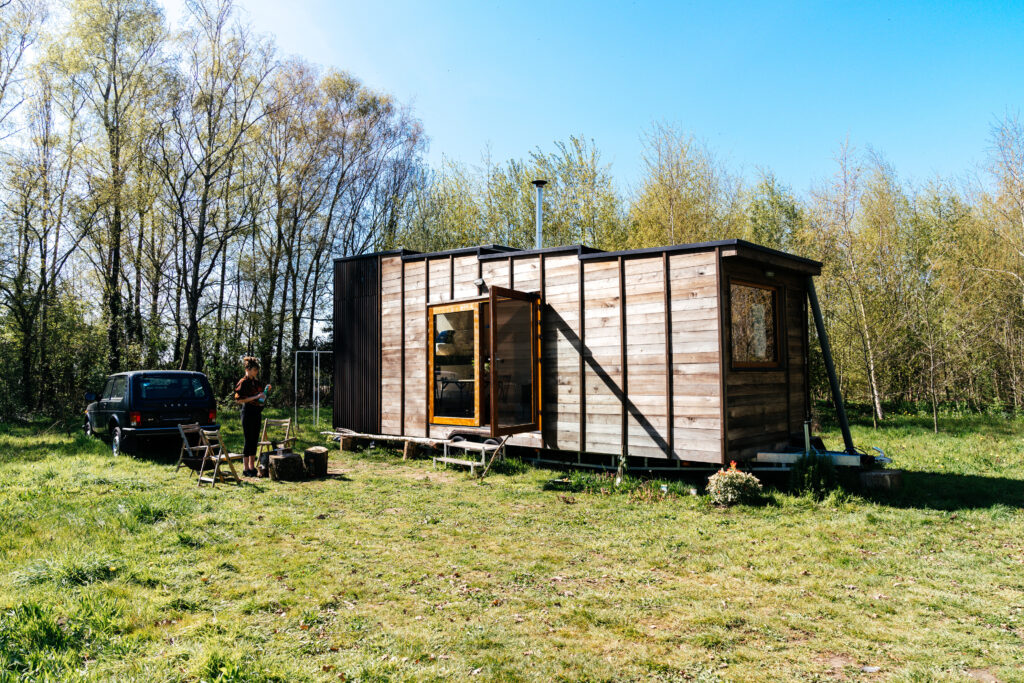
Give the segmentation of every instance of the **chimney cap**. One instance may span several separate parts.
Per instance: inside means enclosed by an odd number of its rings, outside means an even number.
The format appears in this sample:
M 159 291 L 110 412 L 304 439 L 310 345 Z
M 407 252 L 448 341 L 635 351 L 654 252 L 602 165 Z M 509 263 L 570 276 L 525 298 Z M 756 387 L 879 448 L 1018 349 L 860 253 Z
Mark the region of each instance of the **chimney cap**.
M 532 184 L 537 187 L 542 187 L 549 183 L 548 182 L 548 181 L 544 179 L 537 179 L 532 181 Z

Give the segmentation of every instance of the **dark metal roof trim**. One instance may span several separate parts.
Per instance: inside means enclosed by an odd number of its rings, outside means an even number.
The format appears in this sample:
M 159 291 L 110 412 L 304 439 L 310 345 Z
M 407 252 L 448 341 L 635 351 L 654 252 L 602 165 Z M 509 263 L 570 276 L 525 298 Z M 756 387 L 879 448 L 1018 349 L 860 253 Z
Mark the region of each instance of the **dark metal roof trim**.
M 821 268 L 822 264 L 816 261 L 739 239 L 724 240 L 637 249 L 585 254 L 580 255 L 580 260 L 613 260 L 621 257 L 626 258 L 678 252 L 705 251 L 720 247 L 738 246 Z
M 335 262 L 351 261 L 374 257 L 374 258 L 378 257 L 400 255 L 404 256 L 408 254 L 416 254 L 420 252 L 403 249 L 397 249 L 395 250 L 388 250 L 375 252 L 371 252 L 343 257 L 336 257 L 332 260 Z
M 401 256 L 403 261 L 414 261 L 434 258 L 475 254 L 481 261 L 534 256 L 542 254 L 576 253 L 581 260 L 589 261 L 613 260 L 620 257 L 629 258 L 671 253 L 704 251 L 722 247 L 740 247 L 820 268 L 824 265 L 818 261 L 799 256 L 740 239 L 723 240 L 607 252 L 580 244 L 527 250 L 495 244 L 466 247 L 436 252 L 425 253 L 404 249 L 375 252 L 351 256 L 334 258 L 335 262 L 387 256 Z
M 440 257 L 467 255 L 474 254 L 479 257 L 490 254 L 503 254 L 516 253 L 521 250 L 503 245 L 494 244 L 469 247 L 459 248 L 444 251 L 424 253 L 414 252 L 408 252 L 402 255 L 402 261 L 408 261 L 425 260 Z
M 482 261 L 499 259 L 516 258 L 534 256 L 542 254 L 547 255 L 563 253 L 575 253 L 579 255 L 595 253 L 603 253 L 602 250 L 580 244 L 534 249 L 517 250 L 511 253 L 487 254 L 480 257 Z

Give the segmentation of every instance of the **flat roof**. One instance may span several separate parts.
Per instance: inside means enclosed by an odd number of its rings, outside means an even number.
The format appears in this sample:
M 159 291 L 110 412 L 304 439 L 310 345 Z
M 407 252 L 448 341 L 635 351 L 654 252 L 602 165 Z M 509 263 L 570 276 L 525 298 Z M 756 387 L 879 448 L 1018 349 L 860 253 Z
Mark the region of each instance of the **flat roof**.
M 541 254 L 576 253 L 581 260 L 596 261 L 637 257 L 656 254 L 701 251 L 724 247 L 738 247 L 793 261 L 808 266 L 820 269 L 823 263 L 817 261 L 740 239 L 723 240 L 614 251 L 605 251 L 580 244 L 534 249 L 522 249 L 496 244 L 482 245 L 425 253 L 403 249 L 375 252 L 352 256 L 334 258 L 336 262 L 383 256 L 400 256 L 405 261 L 413 261 L 444 257 L 466 255 L 476 255 L 481 261 L 534 256 Z

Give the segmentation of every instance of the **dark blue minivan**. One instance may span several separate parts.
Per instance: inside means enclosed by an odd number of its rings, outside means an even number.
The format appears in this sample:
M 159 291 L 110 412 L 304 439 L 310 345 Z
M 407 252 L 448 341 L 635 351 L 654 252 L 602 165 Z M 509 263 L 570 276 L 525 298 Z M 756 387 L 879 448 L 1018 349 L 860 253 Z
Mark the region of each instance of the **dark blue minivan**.
M 218 427 L 216 404 L 208 379 L 203 373 L 187 371 L 156 370 L 117 373 L 109 376 L 101 394 L 89 392 L 84 396 L 89 403 L 86 409 L 85 431 L 109 438 L 114 454 L 132 453 L 143 439 L 178 435 L 177 425 L 188 423 L 197 423 L 208 428 Z

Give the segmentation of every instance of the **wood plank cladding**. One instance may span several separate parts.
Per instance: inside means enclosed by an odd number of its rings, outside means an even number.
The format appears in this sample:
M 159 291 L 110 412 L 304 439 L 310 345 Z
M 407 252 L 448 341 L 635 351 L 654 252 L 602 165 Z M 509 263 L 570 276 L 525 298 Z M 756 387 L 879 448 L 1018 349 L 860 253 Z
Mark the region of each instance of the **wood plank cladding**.
M 580 264 L 576 255 L 546 257 L 545 268 L 545 304 L 541 312 L 542 424 L 543 441 L 546 448 L 567 451 L 579 451 L 580 403 L 580 326 L 578 298 Z
M 777 268 L 775 262 L 767 263 L 734 257 L 723 259 L 725 318 L 723 345 L 725 352 L 728 438 L 725 458 L 739 460 L 752 457 L 760 450 L 784 448 L 789 444 L 792 436 L 801 432 L 807 410 L 806 393 L 807 371 L 806 359 L 807 319 L 806 295 L 802 275 Z M 731 314 L 728 295 L 729 283 L 734 280 L 778 287 L 778 368 L 745 368 L 731 367 Z
M 622 452 L 655 466 L 670 461 L 723 463 L 787 444 L 802 428 L 808 405 L 806 273 L 816 274 L 819 264 L 747 244 L 725 242 L 657 249 L 606 253 L 580 248 L 519 252 L 496 246 L 433 254 L 387 253 L 372 261 L 379 266 L 379 383 L 370 392 L 350 382 L 343 390 L 378 401 L 381 434 L 443 437 L 459 430 L 451 425 L 429 425 L 427 312 L 429 305 L 484 297 L 491 285 L 540 294 L 540 432 L 515 436 L 514 442 L 581 456 L 608 456 L 609 465 Z M 731 357 L 729 287 L 732 279 L 778 288 L 778 367 L 734 368 Z M 351 426 L 337 422 L 346 415 L 336 404 L 336 426 Z M 348 272 L 339 260 L 335 274 Z
M 719 375 L 717 261 L 713 251 L 687 254 L 673 254 L 669 256 L 669 276 L 671 284 L 671 334 L 673 378 L 673 419 L 675 451 L 673 457 L 683 460 L 702 462 L 720 462 L 722 450 L 721 389 Z
M 402 313 L 403 309 L 402 288 L 402 258 L 393 256 L 381 258 L 381 385 L 382 397 L 400 396 L 402 392 L 402 332 L 403 328 Z M 401 401 L 382 400 L 381 415 L 381 433 L 401 433 L 402 405 Z
M 400 434 L 413 435 L 422 435 L 425 429 L 426 401 L 426 334 L 425 261 L 411 261 L 405 263 L 405 316 L 403 332 L 405 339 L 405 421 L 404 429 Z M 395 395 L 384 394 L 385 401 L 394 401 Z

